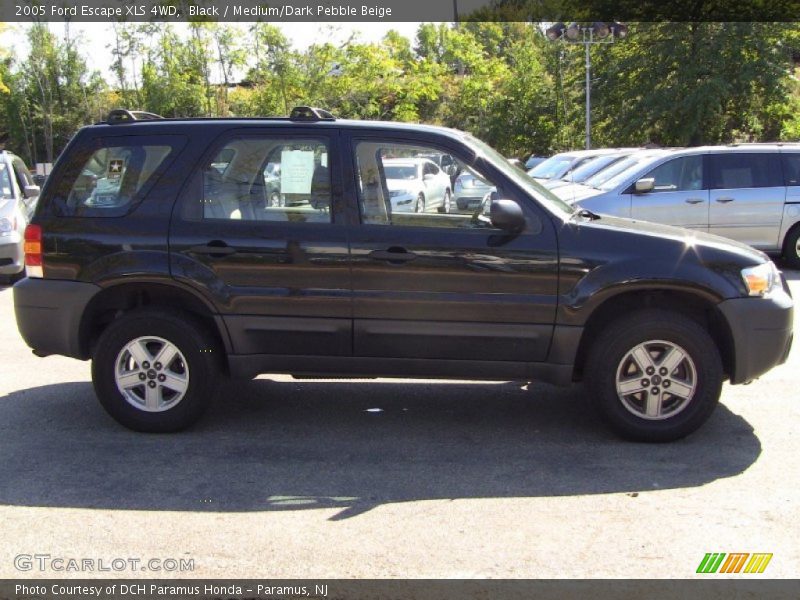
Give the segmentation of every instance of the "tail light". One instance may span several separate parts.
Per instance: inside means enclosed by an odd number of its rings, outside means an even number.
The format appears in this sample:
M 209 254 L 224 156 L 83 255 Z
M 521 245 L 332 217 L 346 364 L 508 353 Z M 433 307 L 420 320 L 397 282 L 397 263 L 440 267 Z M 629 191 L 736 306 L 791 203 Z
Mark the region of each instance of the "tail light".
M 26 272 L 28 277 L 34 277 L 43 278 L 42 244 L 42 230 L 40 225 L 29 224 L 25 229 L 24 240 L 24 245 Z

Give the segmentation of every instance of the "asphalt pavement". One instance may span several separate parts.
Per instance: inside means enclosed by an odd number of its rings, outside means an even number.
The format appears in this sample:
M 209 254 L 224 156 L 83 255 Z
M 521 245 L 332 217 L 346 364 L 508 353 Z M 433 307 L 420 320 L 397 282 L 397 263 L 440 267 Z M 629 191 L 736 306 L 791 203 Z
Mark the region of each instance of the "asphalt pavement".
M 763 577 L 797 577 L 800 563 L 800 391 L 800 344 L 796 344 L 787 363 L 748 386 L 724 386 L 722 403 L 701 431 L 675 444 L 649 445 L 621 441 L 603 428 L 582 386 L 563 389 L 536 383 L 397 380 L 295 380 L 281 375 L 225 385 L 204 421 L 189 431 L 169 436 L 127 432 L 104 413 L 93 394 L 88 363 L 60 357 L 36 358 L 17 334 L 10 288 L 0 288 L 0 538 L 0 577 L 94 577 L 109 573 L 21 569 L 20 555 L 99 559 L 191 559 L 191 570 L 150 572 L 133 562 L 113 575 L 136 577 L 524 578 L 620 577 L 688 578 L 708 552 L 773 553 Z M 788 272 L 794 296 L 800 298 L 800 272 Z

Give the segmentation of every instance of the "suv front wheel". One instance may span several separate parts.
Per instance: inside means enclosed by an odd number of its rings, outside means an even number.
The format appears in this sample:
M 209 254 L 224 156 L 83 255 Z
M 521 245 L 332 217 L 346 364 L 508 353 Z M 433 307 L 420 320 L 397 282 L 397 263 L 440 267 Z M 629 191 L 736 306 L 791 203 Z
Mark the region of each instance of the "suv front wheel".
M 147 432 L 174 432 L 185 428 L 194 423 L 206 409 L 214 390 L 219 370 L 216 345 L 202 326 L 186 315 L 166 310 L 144 309 L 131 312 L 112 322 L 101 335 L 93 353 L 92 374 L 95 391 L 101 404 L 114 419 L 130 429 Z
M 719 400 L 723 378 L 723 370 L 718 349 L 706 329 L 693 320 L 679 313 L 665 310 L 644 310 L 612 322 L 595 340 L 587 360 L 586 381 L 604 418 L 619 435 L 636 441 L 661 442 L 676 440 L 696 430 L 709 418 Z

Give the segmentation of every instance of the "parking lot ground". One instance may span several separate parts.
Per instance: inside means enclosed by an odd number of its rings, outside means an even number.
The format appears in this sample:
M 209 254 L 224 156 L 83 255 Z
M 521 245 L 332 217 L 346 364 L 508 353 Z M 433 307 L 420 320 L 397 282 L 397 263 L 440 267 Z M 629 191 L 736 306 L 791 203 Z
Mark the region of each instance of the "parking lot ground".
M 145 435 L 124 430 L 108 417 L 93 397 L 88 364 L 60 357 L 34 358 L 19 336 L 14 320 L 11 289 L 0 289 L 0 550 L 0 577 L 94 577 L 109 573 L 17 571 L 14 556 L 36 553 L 68 558 L 194 559 L 193 572 L 124 570 L 113 575 L 130 577 L 453 578 L 692 577 L 706 552 L 773 552 L 764 577 L 797 578 L 800 564 L 800 344 L 796 343 L 787 363 L 748 386 L 725 386 L 721 406 L 701 431 L 675 444 L 649 445 L 619 441 L 598 422 L 582 386 L 560 389 L 540 384 L 385 380 L 295 380 L 283 376 L 233 383 L 222 389 L 212 410 L 196 428 L 176 435 Z M 788 273 L 795 298 L 800 297 L 800 272 Z

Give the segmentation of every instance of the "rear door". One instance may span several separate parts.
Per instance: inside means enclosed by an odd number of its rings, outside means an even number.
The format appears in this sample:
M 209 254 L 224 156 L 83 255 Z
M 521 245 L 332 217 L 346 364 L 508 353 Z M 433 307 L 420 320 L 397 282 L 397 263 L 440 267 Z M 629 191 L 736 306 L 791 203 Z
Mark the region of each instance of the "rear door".
M 786 193 L 780 162 L 780 156 L 775 150 L 759 152 L 717 152 L 709 155 L 711 179 L 709 232 L 739 241 L 763 250 L 777 249 Z
M 198 289 L 215 304 L 230 332 L 234 355 L 296 355 L 347 356 L 351 354 L 351 309 L 347 235 L 339 207 L 341 180 L 337 132 L 328 129 L 289 127 L 239 130 L 227 134 L 206 154 L 184 193 L 170 232 L 172 277 Z
M 704 176 L 704 157 L 701 153 L 670 159 L 651 170 L 639 179 L 651 178 L 655 179 L 653 191 L 636 194 L 634 184 L 626 191 L 631 194 L 631 218 L 707 231 L 709 216 L 709 193 Z

